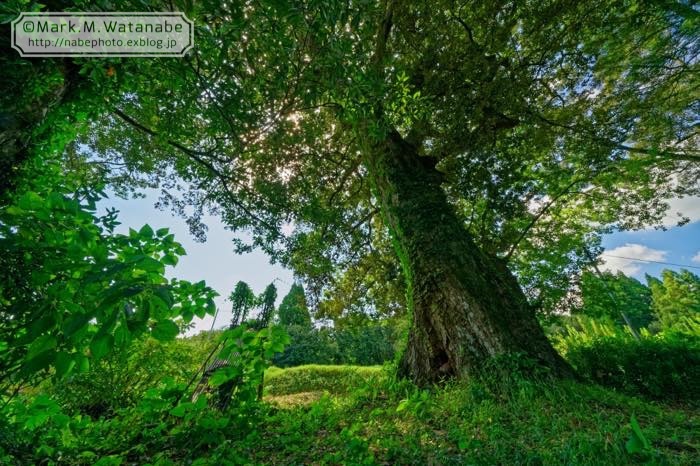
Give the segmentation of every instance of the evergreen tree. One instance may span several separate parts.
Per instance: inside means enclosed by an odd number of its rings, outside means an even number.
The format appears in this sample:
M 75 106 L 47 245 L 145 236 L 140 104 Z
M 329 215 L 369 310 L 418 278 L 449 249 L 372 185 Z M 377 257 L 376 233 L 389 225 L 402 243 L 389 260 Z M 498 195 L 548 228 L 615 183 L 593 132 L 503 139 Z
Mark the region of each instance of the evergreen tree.
M 232 318 L 231 323 L 233 327 L 239 325 L 245 321 L 249 312 L 255 306 L 255 296 L 249 285 L 243 281 L 239 281 L 229 298 L 232 303 Z
M 279 308 L 279 319 L 281 324 L 287 326 L 295 325 L 309 327 L 311 324 L 311 319 L 304 290 L 301 285 L 294 283 L 288 293 L 283 299 Z
M 277 291 L 276 286 L 271 282 L 265 289 L 263 293 L 259 296 L 258 300 L 260 308 L 256 324 L 257 328 L 263 328 L 268 326 L 273 316 L 275 309 L 275 302 L 277 298 Z

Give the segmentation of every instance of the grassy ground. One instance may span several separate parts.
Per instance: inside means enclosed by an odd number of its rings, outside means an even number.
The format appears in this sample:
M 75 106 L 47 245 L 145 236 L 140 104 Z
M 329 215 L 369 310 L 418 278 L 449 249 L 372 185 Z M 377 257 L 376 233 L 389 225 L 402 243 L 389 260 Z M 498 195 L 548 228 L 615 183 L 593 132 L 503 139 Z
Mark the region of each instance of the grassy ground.
M 265 376 L 265 393 L 273 396 L 295 394 L 306 392 L 320 392 L 327 391 L 334 394 L 348 393 L 358 387 L 371 381 L 378 382 L 385 379 L 381 366 L 321 365 L 314 364 L 282 369 L 274 367 L 267 370 Z
M 605 388 L 573 382 L 541 383 L 514 378 L 507 381 L 455 384 L 423 392 L 406 383 L 392 382 L 378 367 L 364 368 L 348 366 L 303 366 L 290 369 L 272 369 L 266 376 L 267 392 L 266 399 L 272 406 L 265 422 L 254 437 L 233 446 L 253 463 L 274 464 L 415 464 L 419 465 L 506 464 L 700 464 L 700 413 L 694 408 L 661 404 L 621 395 Z M 640 453 L 629 454 L 625 445 L 634 435 L 629 420 L 634 415 L 651 447 Z

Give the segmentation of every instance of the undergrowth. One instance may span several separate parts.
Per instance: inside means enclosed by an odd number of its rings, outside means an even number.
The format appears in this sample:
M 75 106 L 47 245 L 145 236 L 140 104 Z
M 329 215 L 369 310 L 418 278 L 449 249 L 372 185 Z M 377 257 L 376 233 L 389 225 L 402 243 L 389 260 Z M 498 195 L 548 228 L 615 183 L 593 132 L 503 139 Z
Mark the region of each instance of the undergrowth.
M 268 369 L 266 402 L 222 413 L 207 407 L 205 403 L 186 404 L 181 408 L 168 408 L 168 390 L 148 396 L 139 409 L 119 411 L 115 417 L 92 422 L 85 418 L 73 430 L 76 436 L 66 439 L 60 428 L 44 426 L 33 430 L 32 444 L 42 444 L 55 464 L 143 464 L 162 465 L 181 464 L 208 465 L 233 464 L 344 464 L 488 465 L 497 464 L 688 464 L 700 464 L 700 415 L 693 406 L 670 406 L 634 398 L 592 384 L 521 377 L 512 372 L 491 370 L 481 379 L 421 389 L 404 380 L 396 380 L 380 367 L 326 366 L 307 366 L 290 369 Z M 295 397 L 295 402 L 280 404 L 278 398 Z
M 625 396 L 601 387 L 571 381 L 541 382 L 512 377 L 503 385 L 490 380 L 455 383 L 430 390 L 421 390 L 406 382 L 393 381 L 387 377 L 382 383 L 375 379 L 357 388 L 349 394 L 337 394 L 327 391 L 318 401 L 279 409 L 272 408 L 261 429 L 260 443 L 251 445 L 241 442 L 236 444 L 252 463 L 261 464 L 578 464 L 698 464 L 700 460 L 700 418 L 696 410 L 673 408 Z M 633 415 L 650 447 L 643 450 L 630 450 L 628 444 L 635 435 L 631 423 Z M 336 367 L 335 373 L 343 373 L 343 367 Z M 303 374 L 304 368 L 298 368 L 296 374 Z
M 283 369 L 273 367 L 267 370 L 265 376 L 265 393 L 272 395 L 285 395 L 305 392 L 328 391 L 332 393 L 346 393 L 370 380 L 378 381 L 384 377 L 381 366 L 322 365 L 313 364 Z

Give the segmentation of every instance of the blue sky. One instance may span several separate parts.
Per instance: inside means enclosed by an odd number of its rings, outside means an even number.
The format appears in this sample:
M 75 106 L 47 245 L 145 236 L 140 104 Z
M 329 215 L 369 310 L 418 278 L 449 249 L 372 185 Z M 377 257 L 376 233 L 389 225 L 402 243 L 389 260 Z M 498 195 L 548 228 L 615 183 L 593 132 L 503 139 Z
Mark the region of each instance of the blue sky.
M 608 269 L 622 270 L 628 275 L 641 279 L 646 272 L 652 275 L 659 275 L 664 268 L 679 270 L 681 267 L 651 263 L 638 262 L 610 257 L 609 255 L 640 258 L 664 262 L 700 267 L 700 220 L 681 227 L 673 227 L 666 231 L 658 230 L 645 230 L 634 232 L 619 232 L 606 236 L 602 242 L 606 250 L 603 256 Z M 700 270 L 688 267 L 688 269 L 698 274 Z
M 209 227 L 206 243 L 199 243 L 194 241 L 184 220 L 174 216 L 168 211 L 161 211 L 153 207 L 158 197 L 154 192 L 148 192 L 146 198 L 125 200 L 114 197 L 104 200 L 101 207 L 115 207 L 120 211 L 119 219 L 122 224 L 117 231 L 126 232 L 130 226 L 137 229 L 146 223 L 155 228 L 168 227 L 188 253 L 174 268 L 169 268 L 168 276 L 193 281 L 203 280 L 222 295 L 217 298 L 219 313 L 214 327 L 219 328 L 227 324 L 231 316 L 229 304 L 226 298 L 239 280 L 245 281 L 259 294 L 274 279 L 278 289 L 278 303 L 288 291 L 293 279 L 293 272 L 278 265 L 271 265 L 267 256 L 259 251 L 241 255 L 234 254 L 231 240 L 235 237 L 234 233 L 226 229 L 216 217 L 206 217 L 205 222 Z M 646 230 L 634 232 L 618 232 L 605 237 L 603 243 L 606 250 L 603 257 L 605 263 L 601 268 L 615 271 L 620 270 L 643 281 L 644 274 L 658 275 L 664 268 L 680 269 L 676 267 L 612 257 L 607 255 L 620 256 L 690 265 L 700 267 L 700 197 L 673 200 L 670 212 L 681 211 L 693 220 L 690 224 L 680 227 L 669 227 L 677 221 L 672 213 L 666 218 L 667 230 Z M 212 327 L 212 317 L 196 321 L 195 332 Z M 698 274 L 699 269 L 690 269 Z
M 102 208 L 113 207 L 120 211 L 118 217 L 121 224 L 116 231 L 126 233 L 130 227 L 137 229 L 146 224 L 156 228 L 168 227 L 185 249 L 187 253 L 174 268 L 168 267 L 167 276 L 193 281 L 205 280 L 208 285 L 221 295 L 215 300 L 219 311 L 214 327 L 219 328 L 227 325 L 231 317 L 230 305 L 227 299 L 238 281 L 242 280 L 248 283 L 256 294 L 261 293 L 268 284 L 274 280 L 278 290 L 278 303 L 289 290 L 293 281 L 293 272 L 278 265 L 270 265 L 268 257 L 258 250 L 248 254 L 238 255 L 233 252 L 232 240 L 236 234 L 225 229 L 222 223 L 216 217 L 207 217 L 203 220 L 209 227 L 206 243 L 195 242 L 184 220 L 174 216 L 170 212 L 157 210 L 154 206 L 158 196 L 149 192 L 146 198 L 125 200 L 112 197 L 101 202 Z M 212 316 L 196 322 L 195 332 L 211 328 Z

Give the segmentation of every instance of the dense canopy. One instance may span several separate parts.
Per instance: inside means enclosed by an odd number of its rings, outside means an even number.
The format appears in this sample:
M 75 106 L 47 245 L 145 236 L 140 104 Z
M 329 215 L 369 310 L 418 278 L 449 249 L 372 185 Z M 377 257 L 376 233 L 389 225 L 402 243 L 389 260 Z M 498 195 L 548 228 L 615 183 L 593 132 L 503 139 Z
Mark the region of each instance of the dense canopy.
M 305 278 L 315 299 L 332 299 L 339 289 L 367 289 L 354 300 L 371 312 L 395 313 L 405 304 L 398 289 L 408 286 L 405 305 L 414 318 L 415 329 L 409 348 L 424 340 L 424 372 L 436 364 L 454 375 L 486 355 L 518 350 L 557 364 L 542 335 L 540 350 L 524 336 L 537 327 L 531 310 L 551 311 L 560 307 L 570 280 L 597 250 L 601 232 L 660 224 L 670 197 L 698 194 L 697 11 L 681 2 L 601 1 L 404 2 L 389 0 L 340 2 L 311 1 L 187 2 L 179 6 L 196 21 L 196 49 L 182 60 L 43 60 L 31 71 L 52 75 L 57 87 L 37 92 L 50 102 L 34 99 L 39 108 L 60 110 L 82 101 L 87 109 L 80 117 L 89 124 L 66 153 L 79 176 L 103 179 L 119 193 L 150 186 L 162 188 L 162 204 L 187 217 L 194 234 L 204 237 L 203 212 L 214 211 L 232 229 L 252 232 L 252 244 L 238 243 L 239 251 L 258 246 Z M 10 158 L 21 160 L 22 136 L 11 132 Z M 41 117 L 26 111 L 22 115 L 28 128 Z M 492 287 L 501 292 L 483 301 L 479 296 Z M 485 312 L 481 317 L 466 317 L 475 308 Z M 346 275 L 364 277 L 347 284 Z
M 597 267 L 605 234 L 695 222 L 684 212 L 668 211 L 680 198 L 700 195 L 699 98 L 700 14 L 695 0 L 235 0 L 215 1 L 10 0 L 0 5 L 0 464 L 630 464 L 699 464 L 700 336 L 700 279 L 686 258 L 645 282 Z M 10 22 L 24 11 L 115 11 L 182 11 L 195 23 L 194 48 L 181 58 L 73 57 L 24 58 L 10 47 Z M 186 219 L 193 236 L 205 240 L 207 213 L 217 216 L 236 239 L 231 247 L 241 253 L 257 248 L 295 273 L 292 286 L 216 254 L 207 258 L 267 287 L 254 290 L 241 280 L 223 303 L 206 283 L 173 279 L 185 250 L 168 228 L 152 225 L 122 227 L 108 197 L 141 197 L 159 192 L 158 206 Z

